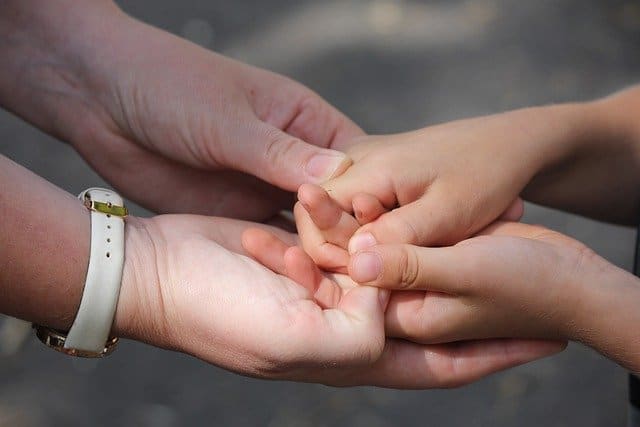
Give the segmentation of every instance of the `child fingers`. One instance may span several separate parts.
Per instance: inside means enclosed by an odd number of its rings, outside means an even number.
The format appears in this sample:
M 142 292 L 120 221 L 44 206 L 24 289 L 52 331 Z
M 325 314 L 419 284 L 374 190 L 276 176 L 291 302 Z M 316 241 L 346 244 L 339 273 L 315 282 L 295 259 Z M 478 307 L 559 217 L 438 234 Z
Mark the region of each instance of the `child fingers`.
M 349 274 L 354 281 L 364 284 L 392 289 L 407 290 L 427 290 L 450 293 L 457 293 L 464 282 L 463 270 L 460 264 L 459 249 L 456 247 L 426 248 L 410 245 L 378 245 L 352 255 L 348 267 Z
M 369 223 L 377 219 L 381 215 L 387 211 L 387 210 L 375 196 L 367 193 L 359 193 L 353 196 L 352 204 L 354 215 L 359 224 L 362 225 Z
M 360 226 L 354 217 L 343 211 L 339 221 L 333 228 L 322 230 L 323 237 L 328 242 L 346 250 L 350 239 Z
M 385 328 L 387 336 L 404 339 L 414 342 L 428 344 L 458 341 L 467 338 L 465 329 L 469 319 L 473 320 L 476 325 L 482 319 L 474 319 L 475 310 L 459 298 L 448 294 L 434 292 L 408 291 L 392 293 L 385 317 Z
M 514 222 L 520 221 L 524 213 L 524 203 L 522 199 L 518 196 L 512 203 L 502 214 L 498 219 L 504 221 L 516 221 Z
M 316 302 L 323 308 L 335 308 L 339 302 L 342 295 L 342 291 L 340 287 L 322 274 L 312 259 L 301 249 L 301 248 L 293 246 L 286 251 L 284 258 L 286 274 L 292 280 L 306 288 L 313 296 Z
M 342 209 L 327 193 L 324 189 L 318 186 L 310 184 L 305 184 L 299 188 L 298 197 L 300 202 L 315 225 L 321 232 L 325 240 L 330 243 L 346 248 L 349 239 L 359 226 L 358 222 L 347 212 Z
M 515 317 L 509 312 L 501 311 L 493 302 L 471 301 L 467 298 L 436 292 L 397 292 L 393 294 L 386 312 L 385 325 L 387 335 L 395 338 L 399 338 L 423 344 L 433 344 L 462 341 L 474 339 L 486 339 L 512 336 L 524 333 Z M 543 336 L 550 336 L 544 333 L 545 328 L 528 327 L 527 337 Z
M 349 254 L 345 249 L 328 242 L 322 232 L 317 227 L 304 207 L 298 202 L 294 207 L 294 213 L 302 245 L 305 251 L 313 260 L 320 267 L 327 270 L 339 272 L 344 272 L 349 261 Z
M 321 231 L 335 227 L 339 223 L 343 210 L 328 194 L 323 188 L 312 184 L 303 184 L 298 190 L 298 200 L 305 208 L 315 224 Z
M 353 199 L 358 193 L 366 193 L 376 196 L 384 206 L 391 207 L 396 206 L 398 202 L 392 180 L 388 179 L 387 174 L 379 170 L 371 170 L 370 166 L 355 164 L 343 174 L 321 185 L 337 203 L 345 210 L 351 210 Z
M 283 274 L 286 272 L 284 257 L 289 245 L 287 244 L 270 231 L 258 228 L 249 228 L 242 233 L 242 244 L 247 253 L 259 262 L 276 273 Z
M 355 234 L 350 243 L 355 247 L 359 246 L 352 241 L 365 232 L 374 237 L 377 243 L 403 243 L 424 246 L 452 244 L 456 242 L 456 236 L 461 233 L 452 229 L 453 225 L 451 219 L 452 212 L 457 212 L 453 208 L 444 204 L 435 205 L 421 199 L 382 214 L 374 221 L 365 225 Z

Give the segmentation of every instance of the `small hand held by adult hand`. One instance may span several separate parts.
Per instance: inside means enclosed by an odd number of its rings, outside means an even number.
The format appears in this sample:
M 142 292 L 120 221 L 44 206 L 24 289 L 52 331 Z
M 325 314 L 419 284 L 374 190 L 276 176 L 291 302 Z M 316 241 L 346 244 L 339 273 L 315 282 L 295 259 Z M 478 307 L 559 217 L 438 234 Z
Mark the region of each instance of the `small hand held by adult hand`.
M 361 284 L 395 290 L 410 295 L 416 291 L 427 292 L 420 304 L 394 304 L 393 298 L 388 308 L 392 321 L 387 324 L 388 334 L 403 334 L 409 331 L 422 342 L 445 342 L 471 339 L 505 337 L 537 338 L 580 341 L 594 348 L 632 371 L 639 372 L 637 325 L 640 318 L 636 305 L 640 297 L 640 281 L 630 274 L 610 264 L 582 244 L 568 237 L 542 227 L 518 223 L 498 222 L 485 229 L 478 235 L 450 247 L 430 248 L 399 244 L 382 244 L 359 251 L 352 256 L 349 266 L 350 277 Z
M 385 340 L 383 347 L 371 340 L 366 346 L 366 358 L 359 357 L 354 365 L 346 370 L 337 364 L 334 369 L 324 371 L 325 378 L 341 378 L 336 384 L 365 384 L 401 388 L 434 388 L 459 386 L 471 382 L 491 373 L 561 351 L 564 347 L 564 343 L 548 341 L 500 339 L 436 345 L 423 345 L 412 342 L 417 337 L 408 332 Z M 346 275 L 322 273 L 307 254 L 291 240 L 274 234 L 273 230 L 250 228 L 243 233 L 243 245 L 250 254 L 280 277 L 285 276 L 307 292 L 308 296 L 328 313 L 338 309 L 356 292 L 367 292 L 367 286 L 359 286 Z M 380 312 L 375 315 L 379 319 L 386 304 L 398 304 L 395 293 L 390 296 L 387 292 L 378 294 Z M 343 351 L 352 352 L 363 342 L 361 338 L 352 337 L 341 344 Z M 419 293 L 414 293 L 413 299 L 398 303 L 406 305 L 416 303 Z M 382 329 L 375 335 L 370 329 L 368 339 L 378 338 L 385 333 Z M 307 335 L 322 336 L 305 324 L 302 329 L 307 329 Z M 388 325 L 389 319 L 388 313 L 383 321 Z M 349 327 L 349 335 L 358 331 Z M 382 327 L 383 323 L 376 323 L 375 328 Z

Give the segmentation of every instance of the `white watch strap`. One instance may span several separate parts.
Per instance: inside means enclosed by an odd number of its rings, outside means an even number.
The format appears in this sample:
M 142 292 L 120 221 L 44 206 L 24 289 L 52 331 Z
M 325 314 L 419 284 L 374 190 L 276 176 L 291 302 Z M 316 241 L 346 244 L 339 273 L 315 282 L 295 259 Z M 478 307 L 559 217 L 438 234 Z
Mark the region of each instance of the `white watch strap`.
M 113 191 L 99 188 L 90 188 L 79 195 L 80 199 L 84 201 L 91 210 L 91 245 L 89 262 L 86 280 L 82 298 L 78 312 L 64 344 L 64 348 L 99 353 L 103 351 L 111 330 L 119 295 L 124 261 L 124 221 L 122 216 L 107 213 L 92 208 L 96 203 L 109 208 L 123 207 L 123 199 Z

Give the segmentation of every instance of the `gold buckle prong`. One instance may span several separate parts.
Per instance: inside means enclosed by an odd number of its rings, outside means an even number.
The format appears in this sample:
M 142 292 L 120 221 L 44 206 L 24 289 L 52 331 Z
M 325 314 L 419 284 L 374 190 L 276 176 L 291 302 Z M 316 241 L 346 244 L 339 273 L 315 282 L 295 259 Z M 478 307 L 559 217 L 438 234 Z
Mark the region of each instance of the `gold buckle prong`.
M 128 211 L 126 207 L 112 204 L 110 201 L 106 203 L 92 200 L 87 196 L 84 201 L 84 204 L 89 210 L 104 213 L 104 214 L 116 216 L 124 218 L 124 217 L 128 216 Z

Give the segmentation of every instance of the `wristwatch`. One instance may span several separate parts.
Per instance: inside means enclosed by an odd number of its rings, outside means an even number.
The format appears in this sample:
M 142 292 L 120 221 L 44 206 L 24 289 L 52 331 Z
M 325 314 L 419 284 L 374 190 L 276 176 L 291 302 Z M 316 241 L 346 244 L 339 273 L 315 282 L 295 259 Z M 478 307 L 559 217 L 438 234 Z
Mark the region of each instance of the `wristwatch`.
M 124 259 L 124 219 L 128 213 L 120 196 L 112 190 L 97 188 L 91 188 L 82 192 L 78 197 L 91 213 L 91 247 L 86 279 L 81 302 L 73 324 L 68 332 L 58 330 L 34 324 L 36 335 L 44 344 L 53 349 L 72 356 L 96 358 L 110 354 L 117 346 L 118 338 L 109 336 L 115 314 L 122 278 Z

